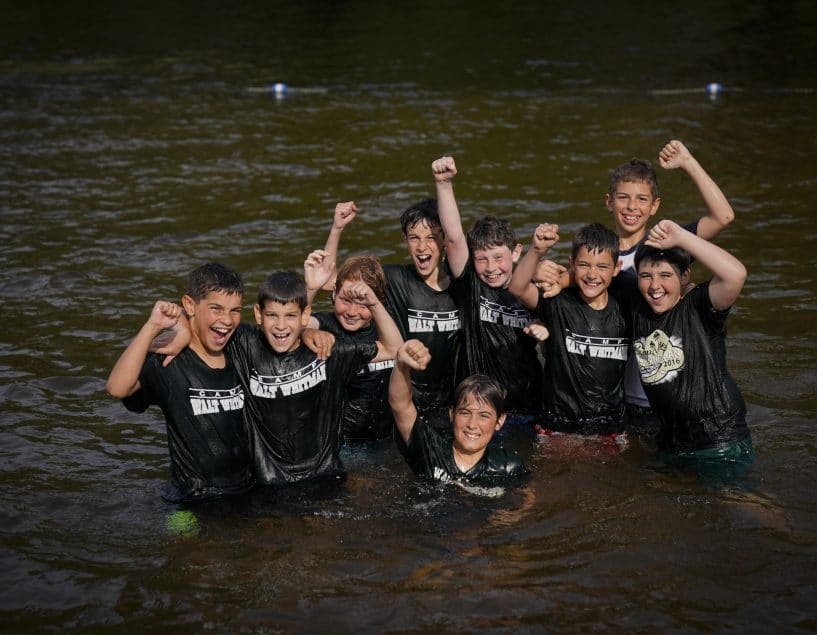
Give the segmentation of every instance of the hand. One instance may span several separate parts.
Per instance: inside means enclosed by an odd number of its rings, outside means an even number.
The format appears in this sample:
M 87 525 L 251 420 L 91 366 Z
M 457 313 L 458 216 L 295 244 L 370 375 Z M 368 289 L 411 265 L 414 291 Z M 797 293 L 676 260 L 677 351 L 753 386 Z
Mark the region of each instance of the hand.
M 669 249 L 679 245 L 679 241 L 683 239 L 684 234 L 688 232 L 676 223 L 669 220 L 662 220 L 651 229 L 645 242 L 648 245 L 660 249 Z
M 537 341 L 542 342 L 549 338 L 549 332 L 546 326 L 538 320 L 532 322 L 522 330 L 524 333 L 536 339 Z
M 554 285 L 558 285 L 561 289 L 562 278 L 568 269 L 563 266 L 550 260 L 540 260 L 534 275 L 532 281 L 536 286 L 543 290 Z
M 311 328 L 305 328 L 302 332 L 301 339 L 305 346 L 315 353 L 319 359 L 325 359 L 331 356 L 331 352 L 336 338 L 331 333 Z
M 423 343 L 418 340 L 407 340 L 398 350 L 396 360 L 398 364 L 402 364 L 414 370 L 425 370 L 431 358 L 429 350 Z
M 154 305 L 149 318 L 149 322 L 159 331 L 174 328 L 183 314 L 183 308 L 175 303 L 158 300 Z
M 432 164 L 432 172 L 437 183 L 450 183 L 457 174 L 456 166 L 453 157 L 445 156 L 435 160 Z
M 663 147 L 659 154 L 659 163 L 662 168 L 669 170 L 679 168 L 684 168 L 688 162 L 692 161 L 692 156 L 684 144 L 680 141 L 676 140 L 672 140 Z
M 333 224 L 336 229 L 341 230 L 355 218 L 358 208 L 352 200 L 348 202 L 341 202 L 336 205 L 334 215 Z
M 315 250 L 309 254 L 304 263 L 304 278 L 307 289 L 315 291 L 322 288 L 332 279 L 335 274 L 335 256 L 324 250 Z
M 532 242 L 532 246 L 533 250 L 540 254 L 547 252 L 559 239 L 558 230 L 558 225 L 548 224 L 544 223 L 539 225 L 535 230 Z
M 350 302 L 360 304 L 368 308 L 370 308 L 379 303 L 380 301 L 368 284 L 361 280 L 357 280 L 350 286 L 346 290 L 341 297 Z

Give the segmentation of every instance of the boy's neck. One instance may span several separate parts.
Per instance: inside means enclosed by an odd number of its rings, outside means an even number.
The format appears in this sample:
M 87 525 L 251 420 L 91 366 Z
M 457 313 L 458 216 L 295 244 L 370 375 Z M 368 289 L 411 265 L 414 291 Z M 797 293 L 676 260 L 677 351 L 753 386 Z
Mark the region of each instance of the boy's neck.
M 606 289 L 602 294 L 600 294 L 594 298 L 588 300 L 580 290 L 580 295 L 583 301 L 592 309 L 599 311 L 604 309 L 608 305 L 609 299 L 609 294 Z
M 483 448 L 480 452 L 474 453 L 463 453 L 457 450 L 456 444 L 452 444 L 452 450 L 454 461 L 460 471 L 465 472 L 469 471 L 471 469 L 481 460 L 485 453 L 487 448 Z
M 621 251 L 627 251 L 638 245 L 644 238 L 647 231 L 645 227 L 632 234 L 623 235 L 620 231 L 619 234 L 619 247 Z
M 205 349 L 201 342 L 197 341 L 191 341 L 189 348 L 209 367 L 215 369 L 223 369 L 226 365 L 226 358 L 224 352 L 220 351 L 217 353 L 211 353 Z

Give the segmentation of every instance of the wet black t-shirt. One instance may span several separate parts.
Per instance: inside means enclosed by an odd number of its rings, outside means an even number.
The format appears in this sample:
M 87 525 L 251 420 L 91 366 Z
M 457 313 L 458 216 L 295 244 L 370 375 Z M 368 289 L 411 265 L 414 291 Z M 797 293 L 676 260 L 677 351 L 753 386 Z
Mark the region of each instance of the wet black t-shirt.
M 241 493 L 250 489 L 254 484 L 247 431 L 243 417 L 244 394 L 238 372 L 228 356 L 225 369 L 213 369 L 206 365 L 193 350 L 187 348 L 166 367 L 162 367 L 164 357 L 152 353 L 148 355 L 139 376 L 140 390 L 122 401 L 127 409 L 136 412 L 143 412 L 151 405 L 158 405 L 163 412 L 166 422 L 171 474 L 171 484 L 163 489 L 162 497 L 172 502 Z
M 412 372 L 413 398 L 419 409 L 426 411 L 436 408 L 447 408 L 454 383 L 455 354 L 459 336 L 460 323 L 459 310 L 449 290 L 438 291 L 429 287 L 417 273 L 413 264 L 385 265 L 389 310 L 399 329 L 404 340 L 419 339 L 431 352 L 431 360 L 426 370 Z
M 637 358 L 642 384 L 652 407 L 662 423 L 660 442 L 662 446 L 677 450 L 702 450 L 742 440 L 750 434 L 745 420 L 746 407 L 738 387 L 726 368 L 725 323 L 729 310 L 719 311 L 711 305 L 708 281 L 692 289 L 670 310 L 660 315 L 653 312 L 641 297 L 635 305 L 632 328 L 634 353 Z
M 456 378 L 457 382 L 472 374 L 484 374 L 499 381 L 508 392 L 505 404 L 508 412 L 532 414 L 538 412 L 542 393 L 541 382 L 542 368 L 536 353 L 537 340 L 522 331 L 532 320 L 531 313 L 505 288 L 491 288 L 480 281 L 470 261 L 463 274 L 452 283 L 451 291 L 460 309 L 462 324 L 462 343 L 458 356 Z
M 393 415 L 388 403 L 388 383 L 394 363 L 393 359 L 380 362 L 368 362 L 348 384 L 343 406 L 343 421 L 342 432 L 344 439 L 355 441 L 369 441 L 381 439 L 391 435 L 394 427 Z M 337 337 L 365 343 L 375 343 L 377 339 L 377 331 L 373 322 L 361 329 L 352 332 L 344 330 L 333 311 L 313 313 L 319 324 L 320 329 L 331 333 Z
M 629 345 L 629 332 L 625 312 L 614 298 L 608 295 L 608 305 L 602 310 L 593 309 L 583 300 L 577 288 L 571 287 L 551 299 L 540 297 L 536 315 L 549 329 L 550 335 L 545 344 L 547 362 L 544 375 L 544 409 L 542 425 L 557 431 L 585 434 L 609 434 L 623 431 L 624 398 L 623 391 L 623 379 Z
M 426 476 L 439 481 L 489 482 L 505 480 L 525 475 L 527 471 L 520 457 L 513 451 L 497 445 L 489 445 L 481 459 L 467 471 L 463 472 L 456 464 L 453 453 L 451 435 L 445 435 L 418 418 L 414 426 L 404 453 L 409 466 L 419 476 Z
M 331 355 L 327 360 L 321 360 L 303 344 L 287 354 L 274 353 L 260 328 L 239 327 L 227 345 L 234 358 L 247 393 L 245 409 L 250 432 L 257 481 L 264 484 L 292 482 L 323 475 L 343 474 L 343 468 L 339 455 L 341 440 L 342 406 L 347 384 L 353 379 L 362 366 L 376 356 L 377 348 L 375 343 L 357 343 L 344 339 L 337 339 Z

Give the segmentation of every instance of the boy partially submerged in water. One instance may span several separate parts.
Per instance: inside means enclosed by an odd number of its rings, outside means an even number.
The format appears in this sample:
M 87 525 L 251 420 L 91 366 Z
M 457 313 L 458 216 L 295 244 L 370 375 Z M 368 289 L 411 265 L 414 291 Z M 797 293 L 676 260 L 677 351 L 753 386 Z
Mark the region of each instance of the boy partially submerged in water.
M 505 389 L 495 380 L 483 375 L 472 375 L 461 381 L 453 393 L 449 413 L 453 437 L 438 431 L 419 414 L 412 398 L 411 371 L 424 369 L 430 360 L 429 350 L 419 340 L 410 340 L 399 348 L 389 387 L 389 399 L 398 433 L 406 446 L 405 457 L 414 473 L 442 481 L 464 481 L 469 482 L 502 479 L 524 475 L 527 471 L 519 456 L 511 450 L 489 445 L 493 436 L 502 426 L 506 418 L 504 409 Z

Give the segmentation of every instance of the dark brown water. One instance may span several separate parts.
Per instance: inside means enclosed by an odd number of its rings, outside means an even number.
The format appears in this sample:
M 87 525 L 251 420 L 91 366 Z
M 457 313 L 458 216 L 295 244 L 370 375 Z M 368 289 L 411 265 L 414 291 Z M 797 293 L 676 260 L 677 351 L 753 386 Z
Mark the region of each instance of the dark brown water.
M 814 481 L 817 476 L 817 258 L 814 247 L 817 178 L 816 10 L 806 3 L 685 3 L 683 7 L 614 8 L 585 3 L 411 3 L 402 8 L 364 2 L 239 3 L 222 10 L 212 3 L 139 7 L 124 3 L 0 5 L 0 297 L 6 318 L 0 343 L 1 465 L 0 628 L 3 632 L 496 632 L 814 632 L 817 628 L 817 542 Z M 179 298 L 187 271 L 205 260 L 223 260 L 243 272 L 252 289 L 271 268 L 299 268 L 307 252 L 323 244 L 335 201 L 355 199 L 363 211 L 343 239 L 347 253 L 373 249 L 386 263 L 403 261 L 397 215 L 408 204 L 433 192 L 429 163 L 444 153 L 458 158 L 457 194 L 466 223 L 488 212 L 510 218 L 525 244 L 537 222 L 558 222 L 567 237 L 584 222 L 609 220 L 602 203 L 609 168 L 634 156 L 652 158 L 671 137 L 683 139 L 729 196 L 738 217 L 718 241 L 746 262 L 751 277 L 730 320 L 729 363 L 746 397 L 757 460 L 745 479 L 726 487 L 663 467 L 639 447 L 615 457 L 596 447 L 561 449 L 534 444 L 517 428 L 506 432 L 534 472 L 521 491 L 468 491 L 419 485 L 390 444 L 346 450 L 349 479 L 339 490 L 282 492 L 180 514 L 162 503 L 156 490 L 169 473 L 161 413 L 135 416 L 104 394 L 104 379 L 122 348 L 146 318 L 155 298 Z M 682 173 L 662 173 L 662 216 L 689 221 L 702 213 L 698 194 Z M 284 99 L 248 90 L 276 81 L 293 87 Z M 714 101 L 702 89 L 712 80 L 725 86 Z

